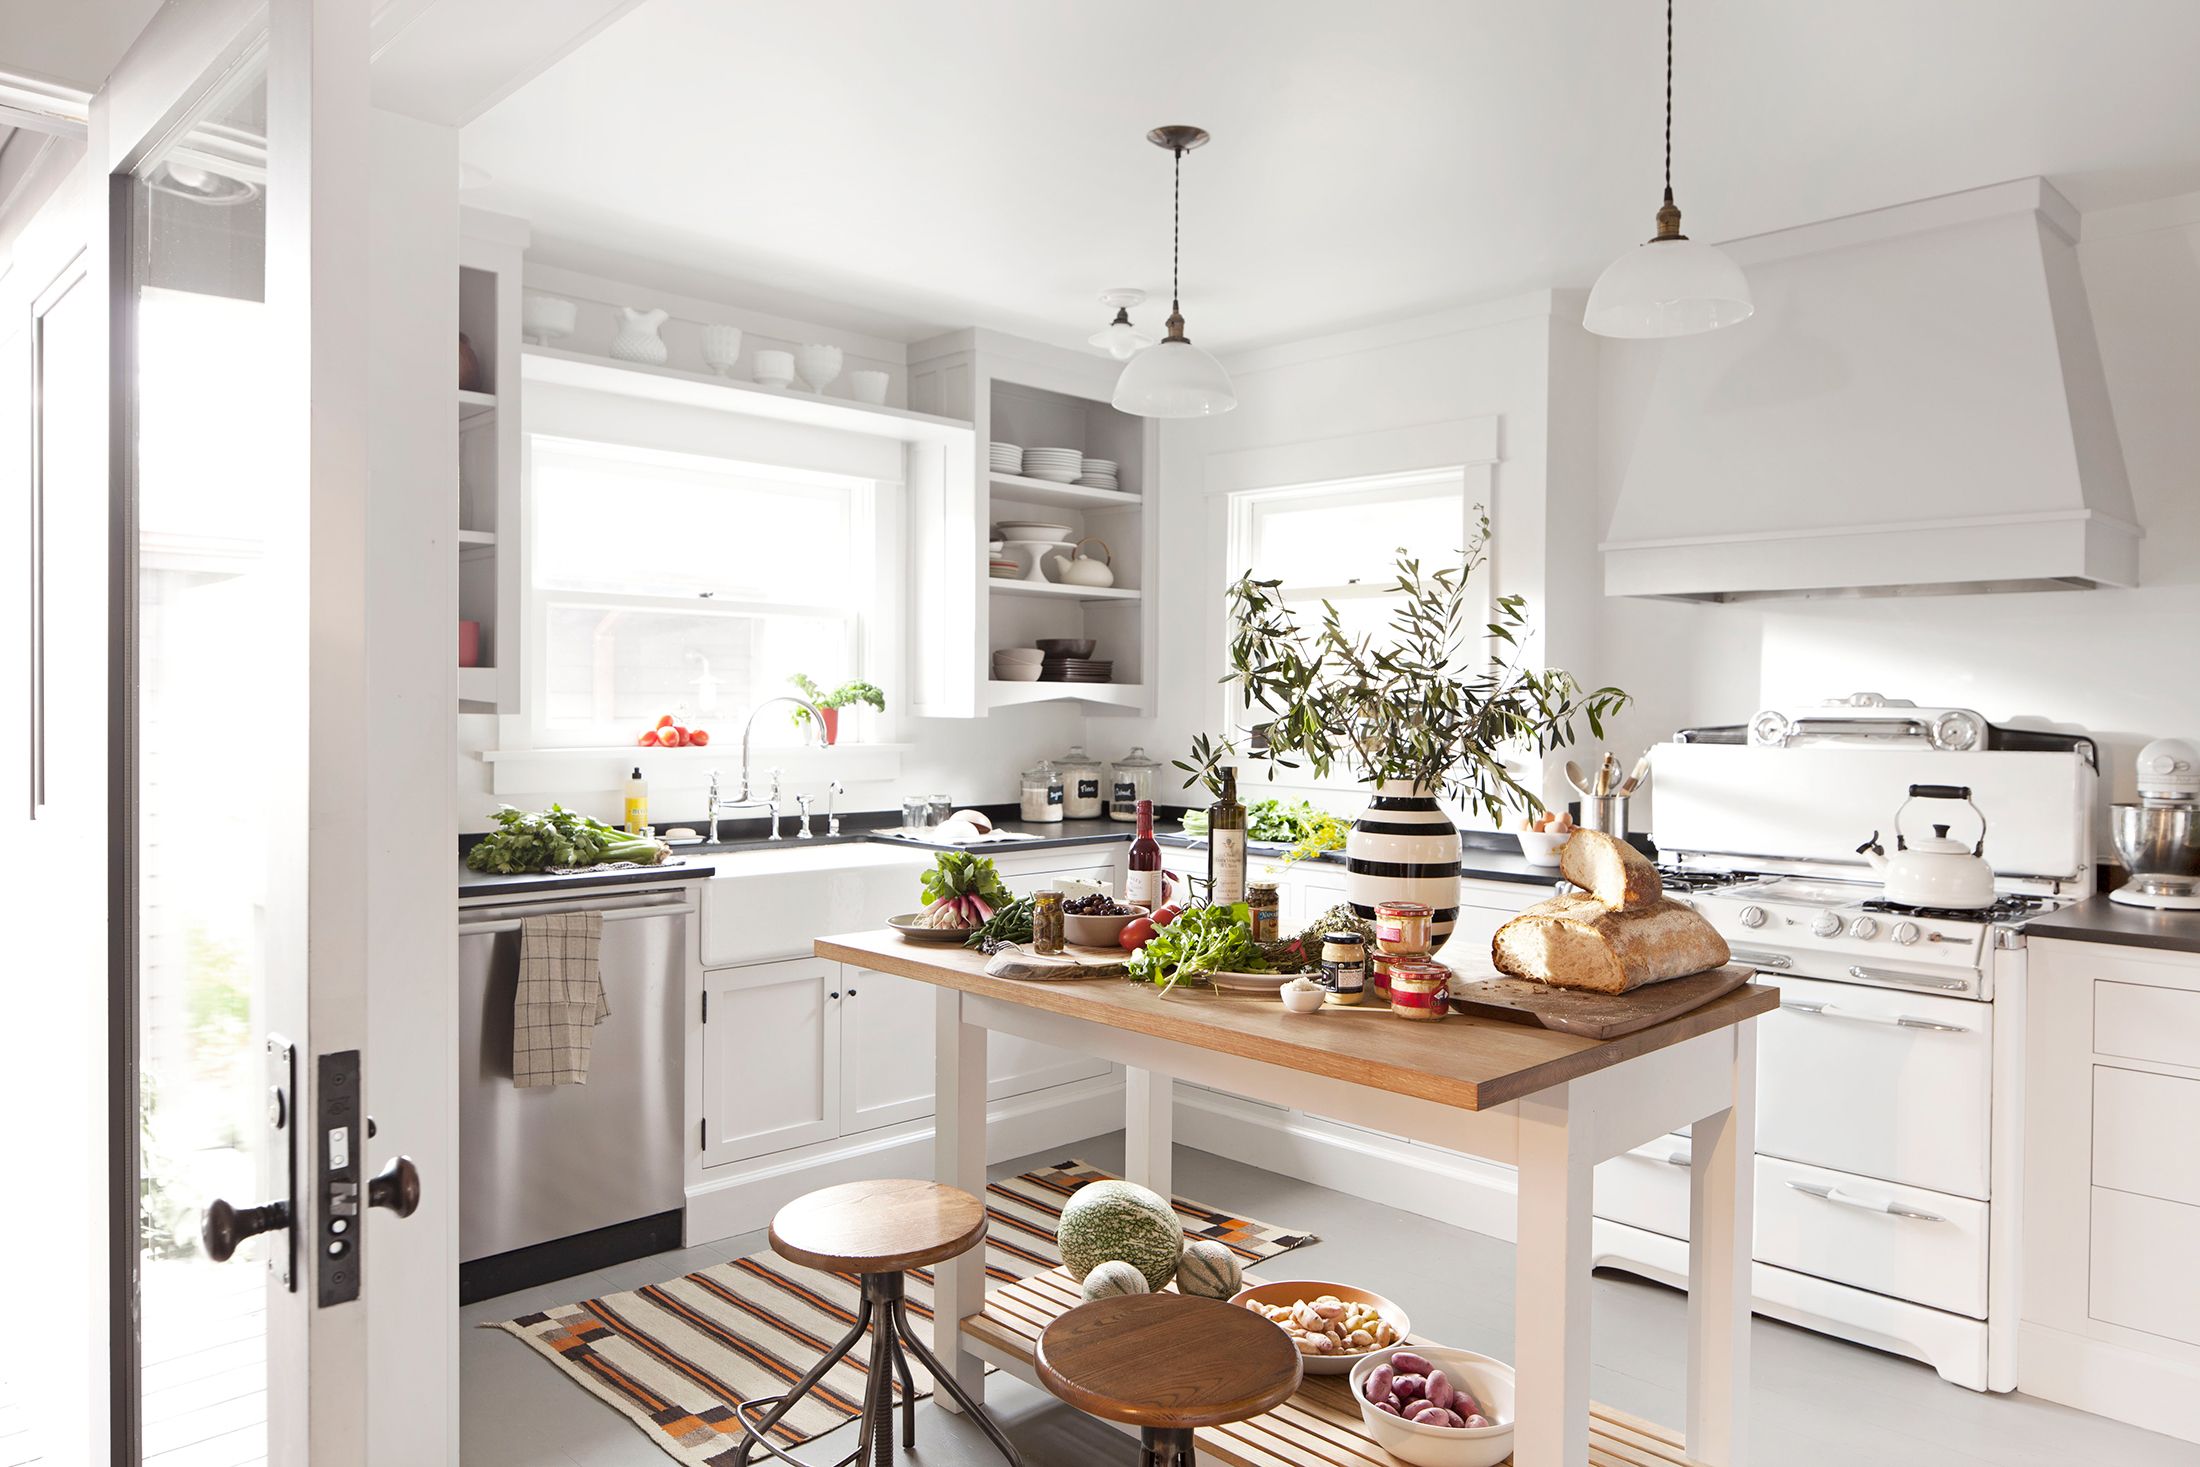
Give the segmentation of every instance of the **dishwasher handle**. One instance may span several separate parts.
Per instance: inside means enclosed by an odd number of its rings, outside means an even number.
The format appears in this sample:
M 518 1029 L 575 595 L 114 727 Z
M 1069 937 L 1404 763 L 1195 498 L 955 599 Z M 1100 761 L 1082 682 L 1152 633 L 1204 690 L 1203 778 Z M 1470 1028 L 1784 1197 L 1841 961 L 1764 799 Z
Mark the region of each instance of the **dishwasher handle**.
M 601 913 L 606 923 L 686 913 L 690 909 L 684 893 L 660 893 L 623 902 L 601 901 L 550 902 L 469 908 L 461 911 L 459 929 L 463 936 L 518 931 L 524 917 L 566 914 L 591 911 Z

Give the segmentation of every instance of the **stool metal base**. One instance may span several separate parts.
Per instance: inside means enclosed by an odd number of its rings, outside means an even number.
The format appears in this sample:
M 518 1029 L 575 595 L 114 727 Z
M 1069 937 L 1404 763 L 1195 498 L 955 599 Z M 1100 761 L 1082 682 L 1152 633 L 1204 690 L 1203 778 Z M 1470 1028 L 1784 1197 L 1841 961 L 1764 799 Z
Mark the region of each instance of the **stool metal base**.
M 972 1400 L 914 1333 L 907 1313 L 904 1273 L 862 1274 L 862 1295 L 853 1327 L 793 1388 L 784 1393 L 739 1402 L 736 1412 L 745 1434 L 734 1458 L 739 1467 L 747 1467 L 757 1446 L 791 1467 L 811 1467 L 767 1439 L 768 1432 L 841 1361 L 853 1351 L 868 1330 L 874 1334 L 856 1449 L 831 1467 L 852 1467 L 869 1459 L 870 1467 L 890 1467 L 893 1462 L 894 1385 L 897 1379 L 902 1393 L 903 1450 L 915 1450 L 915 1392 L 907 1354 L 912 1350 L 932 1375 L 935 1388 L 945 1392 L 984 1433 L 1013 1467 L 1024 1467 L 1018 1452 L 981 1405 Z M 1192 1467 L 1190 1433 L 1183 1433 L 1182 1467 Z M 1174 1459 L 1154 1458 L 1155 1467 L 1179 1467 Z M 760 1420 L 753 1413 L 766 1410 Z
M 1138 1467 L 1197 1467 L 1193 1431 L 1187 1428 L 1145 1427 L 1141 1431 L 1141 1449 Z

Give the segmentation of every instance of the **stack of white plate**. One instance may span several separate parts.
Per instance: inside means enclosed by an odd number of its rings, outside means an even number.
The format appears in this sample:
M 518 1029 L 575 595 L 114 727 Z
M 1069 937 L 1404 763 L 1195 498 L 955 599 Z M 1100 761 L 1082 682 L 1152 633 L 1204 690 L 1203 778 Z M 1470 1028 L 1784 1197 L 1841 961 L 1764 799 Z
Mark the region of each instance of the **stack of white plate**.
M 1084 461 L 1081 452 L 1073 448 L 1047 447 L 1030 447 L 1023 451 L 1023 472 L 1025 476 L 1065 484 L 1075 482 L 1084 471 Z
M 1085 457 L 1081 459 L 1081 472 L 1074 482 L 1081 486 L 1114 490 L 1119 489 L 1118 465 L 1115 461 Z
M 1045 654 L 1035 647 L 1013 647 L 996 650 L 992 658 L 993 679 L 1001 681 L 1028 682 L 1040 680 Z
M 989 443 L 990 467 L 995 472 L 1020 475 L 1023 471 L 1024 450 L 1016 444 L 994 441 Z

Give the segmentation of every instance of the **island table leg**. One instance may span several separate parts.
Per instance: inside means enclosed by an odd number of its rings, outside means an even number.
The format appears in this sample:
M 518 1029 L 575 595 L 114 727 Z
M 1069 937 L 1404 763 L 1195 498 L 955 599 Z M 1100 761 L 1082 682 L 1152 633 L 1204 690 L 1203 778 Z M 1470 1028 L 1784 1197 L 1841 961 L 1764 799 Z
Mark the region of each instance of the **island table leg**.
M 1593 1167 L 1588 1140 L 1594 1118 L 1574 1112 L 1577 1086 L 1560 1085 L 1518 1101 L 1518 1196 L 1516 1208 L 1515 1348 L 1516 1388 L 1515 1467 L 1585 1467 L 1589 1460 L 1590 1373 L 1591 1199 Z
M 1753 1292 L 1754 1093 L 1756 1072 L 1755 1019 L 1735 1025 L 1731 1108 L 1695 1122 L 1691 1128 L 1689 1289 L 1687 1310 L 1688 1364 L 1683 1442 L 1690 1458 L 1711 1467 L 1741 1467 L 1745 1457 L 1749 1386 L 1749 1338 Z
M 1155 1191 L 1165 1199 L 1173 1199 L 1173 1082 L 1168 1074 L 1126 1066 L 1126 1179 Z
M 964 1022 L 962 993 L 948 987 L 937 992 L 936 1052 L 935 1179 L 984 1201 L 986 1197 L 987 1030 Z M 959 1321 L 982 1311 L 984 1304 L 986 1243 L 934 1267 L 933 1352 L 974 1403 L 984 1403 L 984 1364 L 965 1344 Z M 950 1394 L 941 1390 L 933 1398 L 943 1410 L 959 1411 Z

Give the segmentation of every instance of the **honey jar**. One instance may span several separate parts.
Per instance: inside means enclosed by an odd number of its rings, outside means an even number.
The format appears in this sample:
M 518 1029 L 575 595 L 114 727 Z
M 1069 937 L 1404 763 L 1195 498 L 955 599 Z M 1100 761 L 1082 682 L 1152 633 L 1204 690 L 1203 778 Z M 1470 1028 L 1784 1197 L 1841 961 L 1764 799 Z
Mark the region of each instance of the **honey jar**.
M 1447 988 L 1450 972 L 1446 966 L 1424 957 L 1400 957 L 1390 960 L 1389 984 L 1391 1009 L 1399 1017 L 1413 1021 L 1434 1021 L 1444 1018 L 1448 1007 Z

